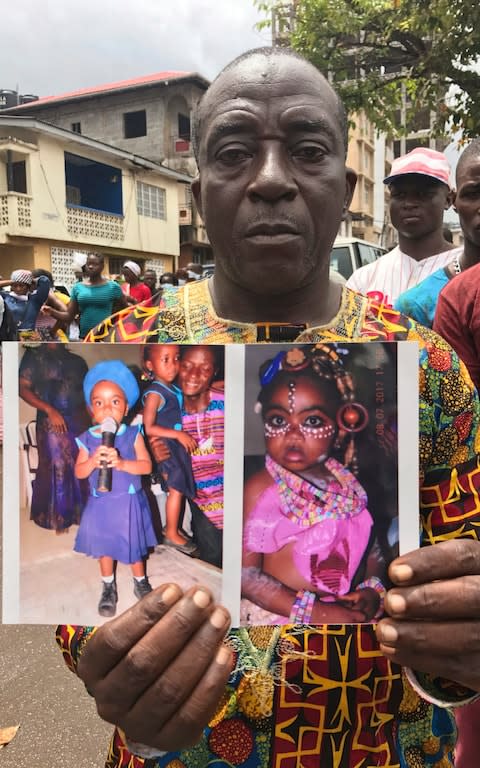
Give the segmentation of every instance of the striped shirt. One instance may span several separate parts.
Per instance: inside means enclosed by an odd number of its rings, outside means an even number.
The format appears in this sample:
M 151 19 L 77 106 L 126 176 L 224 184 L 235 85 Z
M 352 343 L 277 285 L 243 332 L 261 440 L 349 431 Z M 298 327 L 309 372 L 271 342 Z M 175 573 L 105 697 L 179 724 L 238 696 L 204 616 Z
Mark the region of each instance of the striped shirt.
M 196 440 L 198 447 L 191 455 L 192 468 L 197 491 L 194 501 L 216 528 L 223 529 L 223 497 L 224 485 L 223 481 L 224 465 L 224 392 L 211 389 L 210 394 L 210 402 L 205 411 L 194 413 L 182 412 L 182 429 Z
M 434 272 L 451 263 L 457 254 L 461 255 L 463 247 L 447 250 L 422 260 L 417 261 L 401 251 L 398 246 L 377 260 L 356 270 L 347 281 L 347 287 L 371 298 L 387 306 L 392 306 L 400 294 L 419 283 Z

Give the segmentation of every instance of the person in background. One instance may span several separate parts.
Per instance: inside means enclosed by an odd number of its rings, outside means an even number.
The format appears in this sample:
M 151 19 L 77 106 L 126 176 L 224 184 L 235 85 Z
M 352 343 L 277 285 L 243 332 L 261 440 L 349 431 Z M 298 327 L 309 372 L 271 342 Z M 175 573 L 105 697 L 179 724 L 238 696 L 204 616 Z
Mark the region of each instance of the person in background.
M 179 286 L 179 281 L 175 274 L 171 272 L 164 272 L 160 277 L 159 283 L 162 288 L 165 286 Z
M 443 230 L 443 234 L 445 241 L 451 243 L 453 246 L 453 233 L 449 226 L 448 225 L 444 225 Z
M 458 214 L 464 237 L 463 249 L 456 249 L 450 253 L 455 254 L 453 260 L 447 265 L 436 271 L 417 285 L 401 294 L 394 303 L 395 308 L 428 327 L 432 328 L 440 292 L 452 278 L 480 262 L 480 238 L 477 217 L 477 200 L 476 185 L 480 183 L 480 139 L 474 139 L 463 151 L 458 161 L 456 171 L 456 187 L 453 206 Z M 461 355 L 455 344 L 451 344 L 456 350 Z
M 112 314 L 114 304 L 118 304 L 121 308 L 127 306 L 127 301 L 118 283 L 112 280 L 105 279 L 102 274 L 104 269 L 104 257 L 96 254 L 89 254 L 85 266 L 85 272 L 86 276 L 83 281 L 77 283 L 73 286 L 70 300 L 64 311 L 60 311 L 48 306 L 43 311 L 60 321 L 69 324 L 79 315 L 79 335 L 82 340 L 96 324 Z
M 417 148 L 393 161 L 390 174 L 384 180 L 390 191 L 390 215 L 392 224 L 398 232 L 399 245 L 379 259 L 356 270 L 347 281 L 348 287 L 370 297 L 388 307 L 393 305 L 400 294 L 423 280 L 437 270 L 449 264 L 461 250 L 454 251 L 452 244 L 445 239 L 443 233 L 443 214 L 452 204 L 452 193 L 449 180 L 450 168 L 445 154 L 432 149 Z
M 50 283 L 47 277 L 41 276 L 35 280 L 31 270 L 17 269 L 12 272 L 9 280 L 0 280 L 0 292 L 9 311 L 18 333 L 23 334 L 29 334 L 33 332 L 41 309 L 50 294 Z M 2 290 L 8 286 L 10 287 L 10 291 Z
M 194 543 L 186 538 L 180 529 L 180 519 L 185 500 L 193 498 L 197 492 L 192 470 L 191 454 L 197 447 L 197 441 L 182 429 L 181 410 L 183 403 L 182 392 L 175 383 L 180 367 L 180 351 L 178 346 L 153 344 L 144 346 L 144 369 L 148 381 L 142 394 L 143 410 L 143 424 L 148 442 L 152 442 L 158 437 L 166 442 L 170 455 L 169 459 L 155 464 L 155 473 L 162 476 L 164 489 L 167 493 L 165 512 L 166 521 L 162 543 L 175 548 L 186 555 L 195 556 L 197 549 Z
M 189 279 L 193 280 L 197 280 L 202 279 L 203 275 L 203 267 L 201 264 L 192 262 L 187 265 L 187 272 Z
M 202 559 L 218 567 L 222 567 L 222 535 L 224 524 L 224 401 L 223 380 L 217 381 L 219 373 L 219 365 L 216 348 L 199 344 L 192 346 L 182 346 L 178 382 L 183 394 L 182 428 L 197 442 L 197 448 L 191 455 L 193 473 L 197 488 L 195 498 L 189 501 L 192 517 L 192 531 Z
M 35 330 L 43 341 L 55 340 L 65 342 L 69 341 L 65 331 L 67 326 L 44 312 L 42 307 L 38 315 L 35 326 Z M 51 306 L 63 312 L 69 301 L 69 296 L 62 292 L 54 290 L 54 283 L 52 274 L 50 271 L 38 268 L 32 271 L 34 279 L 44 276 L 49 280 L 50 288 L 49 294 L 44 306 Z
M 190 277 L 186 268 L 178 268 L 175 273 L 175 276 L 180 286 L 195 279 L 195 277 Z
M 57 631 L 64 658 L 81 675 L 103 718 L 118 725 L 108 756 L 109 768 L 146 763 L 148 767 L 234 765 L 250 768 L 293 765 L 306 768 L 391 766 L 452 767 L 456 732 L 450 707 L 473 700 L 480 690 L 480 667 L 478 594 L 480 589 L 480 511 L 476 502 L 480 480 L 475 444 L 480 415 L 478 396 L 453 350 L 433 332 L 359 294 L 328 280 L 330 252 L 342 218 L 348 214 L 357 175 L 345 165 L 348 122 L 340 98 L 316 68 L 293 51 L 272 47 L 247 52 L 228 65 L 206 91 L 196 111 L 193 135 L 199 174 L 191 186 L 215 254 L 214 277 L 165 291 L 156 306 L 127 308 L 92 331 L 88 340 L 206 344 L 276 342 L 417 341 L 419 358 L 420 506 L 415 527 L 424 546 L 393 560 L 387 573 L 393 585 L 385 597 L 386 616 L 375 625 L 284 626 L 228 632 L 230 613 L 201 585 L 185 592 L 170 580 L 125 614 L 99 628 L 61 626 Z
M 157 276 L 156 272 L 152 269 L 148 269 L 144 271 L 143 280 L 144 284 L 148 287 L 150 291 L 152 296 L 157 292 Z
M 86 253 L 76 251 L 73 255 L 73 264 L 75 280 L 76 282 L 80 282 L 84 279 L 85 275 L 85 268 L 87 257 Z
M 135 261 L 126 261 L 123 266 L 122 273 L 125 282 L 120 286 L 128 304 L 137 304 L 150 299 L 152 295 L 149 286 L 140 280 L 141 270 L 140 266 Z
M 60 533 L 66 532 L 74 524 L 79 524 L 82 510 L 88 495 L 88 485 L 75 478 L 74 467 L 78 451 L 74 438 L 89 426 L 89 417 L 83 397 L 82 382 L 89 368 L 82 357 L 71 352 L 65 344 L 50 342 L 41 346 L 27 348 L 21 361 L 19 372 L 19 393 L 21 398 L 36 410 L 36 435 L 39 461 L 32 488 L 31 519 L 39 526 Z
M 464 236 L 464 251 L 458 261 L 458 275 L 450 282 L 446 280 L 436 297 L 437 301 L 433 324 L 436 331 L 448 341 L 467 366 L 477 389 L 480 387 L 480 334 L 479 329 L 480 313 L 479 309 L 480 293 L 476 290 L 480 276 L 480 139 L 474 139 L 465 148 L 460 156 L 456 171 L 456 189 L 454 206 L 459 216 L 461 226 Z M 456 768 L 470 768 L 477 763 L 480 750 L 480 742 L 478 734 L 478 724 L 480 716 L 480 703 L 476 702 L 456 711 L 456 718 L 459 735 L 456 753 Z

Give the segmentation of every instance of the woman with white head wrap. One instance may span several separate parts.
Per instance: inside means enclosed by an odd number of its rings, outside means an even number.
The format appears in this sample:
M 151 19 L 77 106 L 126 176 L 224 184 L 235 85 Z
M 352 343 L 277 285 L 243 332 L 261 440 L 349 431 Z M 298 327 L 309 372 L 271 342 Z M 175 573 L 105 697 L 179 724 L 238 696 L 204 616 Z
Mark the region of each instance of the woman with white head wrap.
M 122 290 L 129 304 L 137 304 L 151 299 L 151 293 L 150 289 L 144 282 L 140 280 L 141 268 L 136 262 L 129 260 L 124 263 L 122 270 L 122 274 L 125 281 L 122 285 Z

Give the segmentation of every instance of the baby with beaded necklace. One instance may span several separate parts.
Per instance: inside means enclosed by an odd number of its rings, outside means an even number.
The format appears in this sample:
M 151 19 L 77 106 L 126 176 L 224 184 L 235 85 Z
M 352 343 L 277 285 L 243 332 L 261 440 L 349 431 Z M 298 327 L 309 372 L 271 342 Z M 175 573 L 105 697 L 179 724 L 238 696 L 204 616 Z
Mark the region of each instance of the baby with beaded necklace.
M 356 402 L 352 377 L 344 367 L 339 351 L 332 345 L 316 344 L 281 352 L 260 369 L 261 390 L 255 410 L 262 415 L 266 447 L 265 468 L 249 479 L 245 487 L 242 586 L 242 623 L 281 623 L 310 624 L 368 622 L 380 617 L 383 609 L 385 563 L 372 536 L 373 520 L 368 510 L 366 493 L 355 475 L 358 469 L 354 437 L 368 424 L 368 414 L 364 406 Z

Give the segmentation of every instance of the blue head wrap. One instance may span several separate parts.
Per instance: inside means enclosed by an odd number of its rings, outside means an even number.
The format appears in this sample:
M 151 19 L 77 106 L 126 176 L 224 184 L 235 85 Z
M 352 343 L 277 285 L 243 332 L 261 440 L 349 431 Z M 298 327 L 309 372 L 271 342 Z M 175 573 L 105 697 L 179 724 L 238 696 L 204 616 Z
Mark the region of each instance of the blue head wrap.
M 133 374 L 123 362 L 118 360 L 109 360 L 98 363 L 89 370 L 84 378 L 83 387 L 84 396 L 87 404 L 90 404 L 92 391 L 96 384 L 101 381 L 111 381 L 118 385 L 125 394 L 129 408 L 132 408 L 138 399 L 140 394 L 137 382 Z

